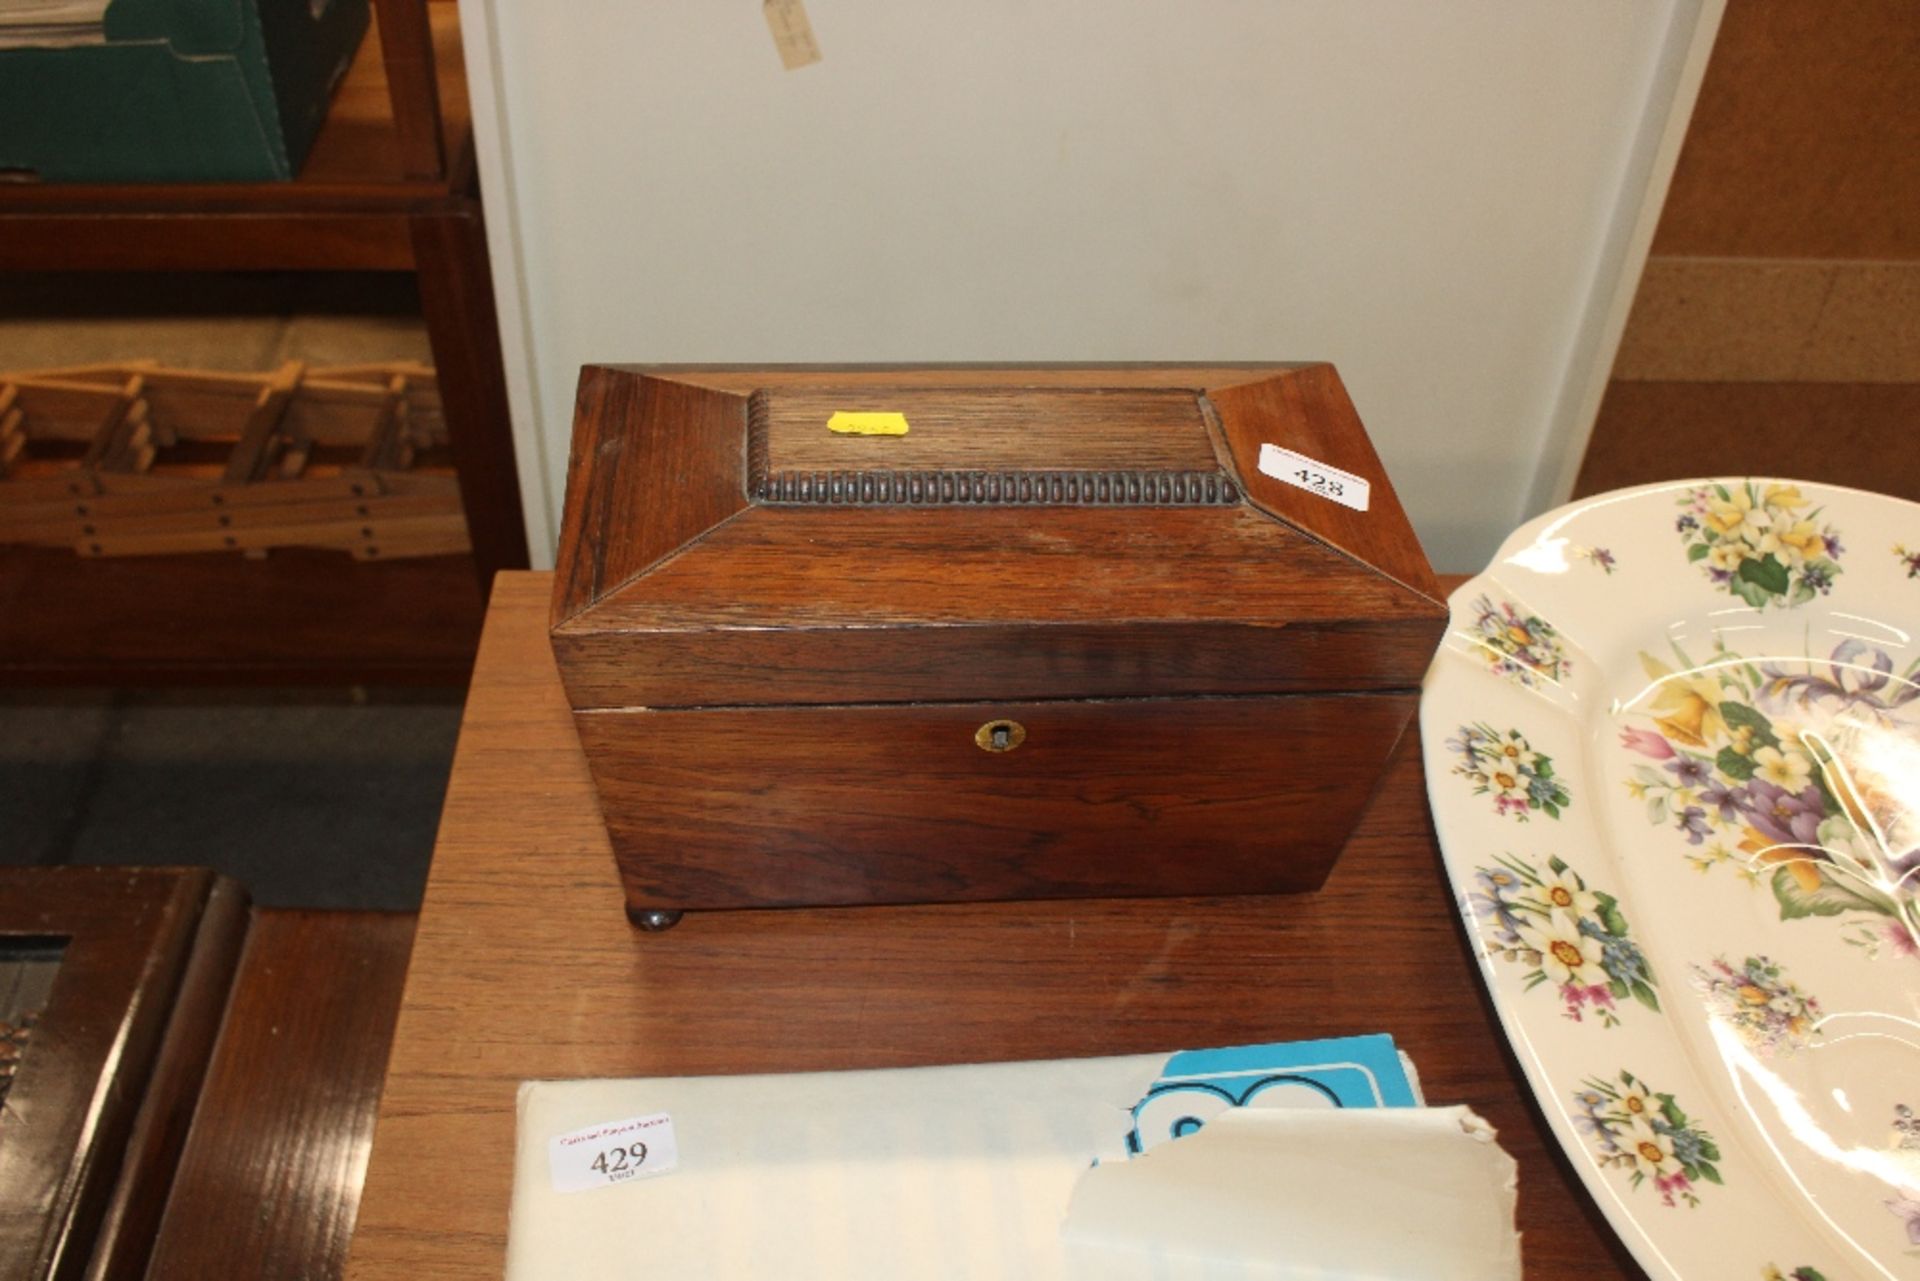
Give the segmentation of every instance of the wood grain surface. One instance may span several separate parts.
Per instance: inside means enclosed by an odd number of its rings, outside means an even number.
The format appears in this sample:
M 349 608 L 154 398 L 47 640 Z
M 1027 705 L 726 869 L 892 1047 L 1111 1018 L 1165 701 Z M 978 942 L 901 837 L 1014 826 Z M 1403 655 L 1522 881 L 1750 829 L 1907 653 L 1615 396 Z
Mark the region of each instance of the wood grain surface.
M 147 1275 L 146 1269 L 218 1035 L 249 925 L 248 896 L 238 883 L 222 878 L 214 883 L 201 916 L 156 1061 L 146 1076 L 138 1110 L 115 1180 L 115 1185 L 94 1242 L 84 1281 L 137 1281 Z
M 914 388 L 1002 388 L 1014 386 L 1063 388 L 1212 389 L 1256 382 L 1302 366 L 1298 363 L 1278 362 L 1219 363 L 1203 362 L 1051 364 L 1045 363 L 935 363 L 883 367 L 815 364 L 715 364 L 615 365 L 607 368 L 660 377 L 697 386 L 744 395 L 774 385 L 790 390 L 855 388 L 863 385 Z
M 385 1062 L 415 921 L 403 914 L 287 911 L 256 912 L 212 1060 L 153 1251 L 147 1281 L 205 1281 L 209 1278 L 246 1278 L 250 1281 L 327 1281 L 340 1275 L 353 1228 Z
M 555 630 L 553 641 L 576 706 L 606 707 L 1254 692 L 1412 687 L 1420 678 L 1445 625 L 1440 606 L 1245 507 L 1154 509 L 1152 519 L 1122 530 L 1110 509 L 1049 509 L 1043 522 L 1019 508 L 752 509 L 706 537 L 698 553 L 679 556 Z
M 784 389 L 766 395 L 767 464 L 771 470 L 984 469 L 1080 470 L 1119 469 L 1213 470 L 1219 465 L 1194 393 L 1180 389 L 928 388 L 859 384 L 847 387 Z M 909 420 L 909 432 L 902 436 L 846 435 L 827 430 L 829 416 L 838 411 L 900 412 Z
M 716 628 L 728 626 L 841 627 L 1036 621 L 1126 624 L 1214 619 L 1267 624 L 1437 617 L 1438 606 L 1244 506 L 1231 508 L 1089 509 L 950 508 L 894 509 L 756 509 L 704 538 L 697 553 L 677 557 L 646 576 L 644 589 L 617 595 L 595 607 L 589 623 L 595 630 Z
M 387 0 L 374 4 L 381 58 L 387 83 L 400 171 L 409 179 L 432 181 L 443 176 L 445 169 L 441 115 L 430 4 Z M 463 68 L 448 72 L 464 81 Z
M 287 271 L 324 270 L 411 271 L 414 264 L 407 220 L 389 213 L 324 208 L 276 213 L 221 212 L 209 218 L 196 210 L 179 212 L 102 209 L 15 213 L 0 207 L 0 271 Z M 149 184 L 163 191 L 171 184 Z
M 1316 363 L 1260 380 L 1219 389 L 1208 394 L 1236 469 L 1254 506 L 1386 575 L 1416 593 L 1432 599 L 1437 592 L 1429 563 L 1343 384 L 1331 365 Z M 1259 465 L 1262 445 L 1271 443 L 1360 477 L 1370 485 L 1369 506 L 1362 512 L 1264 474 Z
M 308 680 L 458 684 L 470 668 L 484 605 L 472 556 L 452 555 L 369 563 L 342 552 L 283 548 L 258 561 L 217 553 L 125 559 L 82 558 L 65 549 L 14 546 L 0 549 L 0 684 L 67 680 L 96 683 L 191 683 L 208 680 L 296 683 Z
M 65 942 L 48 1001 L 0 1112 L 0 1277 L 8 1281 L 70 1281 L 86 1271 L 150 1075 L 154 1070 L 216 876 L 203 868 L 8 868 L 0 878 L 0 932 Z M 129 1192 L 140 1199 L 154 1193 L 146 1189 Z
M 670 380 L 589 366 L 581 370 L 565 496 L 566 517 L 556 555 L 557 591 L 550 614 L 556 626 L 584 611 L 621 584 L 746 509 L 745 440 L 747 397 Z
M 1318 888 L 1351 830 L 1416 702 L 1413 694 L 1320 696 L 581 712 L 576 715 L 632 907 L 667 909 L 1295 891 Z M 976 739 L 984 725 L 1019 724 L 1022 740 L 1008 751 L 985 751 Z
M 479 584 L 483 598 L 497 570 L 525 567 L 530 563 L 507 402 L 506 384 L 482 216 L 477 201 L 448 211 L 417 216 L 409 223 L 423 316 L 427 324 L 446 420 L 455 426 L 447 434 L 448 451 L 455 466 Z
M 995 905 L 696 913 L 660 936 L 629 928 L 610 846 L 544 633 L 551 577 L 508 573 L 497 583 L 470 696 L 396 1033 L 348 1275 L 361 1281 L 498 1278 L 503 1265 L 518 1083 L 525 1079 L 819 1070 L 1146 1052 L 1274 1039 L 1388 1031 L 1413 1055 L 1434 1104 L 1468 1103 L 1492 1121 L 1520 1165 L 1520 1217 L 1530 1281 L 1636 1277 L 1552 1147 L 1486 1005 L 1428 826 L 1417 744 L 1410 735 L 1326 887 L 1313 894 L 1222 899 L 1062 900 Z
M 589 366 L 580 385 L 552 620 L 560 669 L 576 708 L 952 700 L 1412 688 L 1445 624 L 1424 557 L 1330 365 L 1299 367 L 1127 367 L 700 369 Z M 927 415 L 923 441 L 852 438 L 853 447 L 922 449 L 892 473 L 1057 465 L 1061 453 L 1116 469 L 1136 450 L 1146 472 L 1177 464 L 1183 487 L 1231 457 L 1253 500 L 1213 505 L 1010 505 L 966 500 L 930 505 L 779 505 L 749 500 L 753 475 L 788 475 L 817 449 L 827 407 L 867 393 Z M 1295 443 L 1375 481 L 1374 503 L 1364 515 L 1258 474 L 1259 441 Z M 1327 634 L 1369 629 L 1389 643 L 1343 654 Z M 1111 425 L 1116 452 L 1075 453 Z M 1206 396 L 1217 396 L 1224 436 L 1207 422 Z M 1235 653 L 1230 675 L 1203 656 Z
M 1408 674 L 1424 672 L 1438 636 L 1388 622 L 1314 624 L 1304 620 L 1282 628 L 1210 622 L 1159 622 L 1130 632 L 1056 623 L 931 628 L 906 645 L 866 636 L 832 648 L 830 665 L 819 665 L 821 647 L 804 630 L 746 629 L 720 634 L 685 631 L 658 634 L 648 646 L 646 667 L 640 667 L 611 639 L 555 634 L 554 649 L 570 657 L 567 686 L 582 707 L 741 705 L 765 703 L 824 703 L 844 700 L 851 690 L 880 703 L 929 697 L 984 700 L 1131 696 L 1150 689 L 1162 695 L 1246 694 L 1407 688 Z

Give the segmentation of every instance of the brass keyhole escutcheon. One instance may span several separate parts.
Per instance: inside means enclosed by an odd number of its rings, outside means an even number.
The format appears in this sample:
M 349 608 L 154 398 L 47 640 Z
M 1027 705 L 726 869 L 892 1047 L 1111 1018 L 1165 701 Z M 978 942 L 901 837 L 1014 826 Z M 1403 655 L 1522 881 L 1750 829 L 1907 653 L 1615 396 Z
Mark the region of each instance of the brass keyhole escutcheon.
M 1016 721 L 1002 719 L 989 721 L 979 727 L 974 737 L 978 747 L 989 752 L 1006 752 L 1018 747 L 1026 738 L 1026 729 Z

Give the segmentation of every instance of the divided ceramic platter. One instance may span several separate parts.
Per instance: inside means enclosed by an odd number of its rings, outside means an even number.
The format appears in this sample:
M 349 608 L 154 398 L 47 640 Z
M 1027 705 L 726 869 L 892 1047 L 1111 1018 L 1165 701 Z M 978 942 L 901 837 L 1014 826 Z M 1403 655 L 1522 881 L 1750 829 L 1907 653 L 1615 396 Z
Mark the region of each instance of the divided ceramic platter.
M 1506 1032 L 1559 1142 L 1623 1240 L 1655 1279 L 1920 1278 L 1920 591 L 1920 505 L 1822 485 L 1743 479 L 1659 486 L 1613 493 L 1537 518 L 1511 535 L 1488 570 L 1452 594 L 1450 632 L 1425 682 L 1420 719 L 1430 799 L 1450 878 Z

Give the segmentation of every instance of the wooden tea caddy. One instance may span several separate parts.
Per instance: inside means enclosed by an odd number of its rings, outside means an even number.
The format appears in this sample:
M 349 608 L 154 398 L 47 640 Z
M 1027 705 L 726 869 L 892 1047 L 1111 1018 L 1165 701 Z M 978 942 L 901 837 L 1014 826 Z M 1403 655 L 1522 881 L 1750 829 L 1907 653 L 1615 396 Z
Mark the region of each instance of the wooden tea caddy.
M 1431 570 L 1336 373 L 1330 365 L 874 367 L 591 366 L 582 371 L 552 614 L 552 643 L 636 923 L 661 928 L 691 909 L 1097 896 L 1203 895 L 1311 890 L 1323 883 L 1407 722 L 1447 617 Z M 1267 445 L 1368 482 L 1365 512 L 1261 471 Z M 838 434 L 827 425 L 837 412 L 903 414 L 906 435 Z

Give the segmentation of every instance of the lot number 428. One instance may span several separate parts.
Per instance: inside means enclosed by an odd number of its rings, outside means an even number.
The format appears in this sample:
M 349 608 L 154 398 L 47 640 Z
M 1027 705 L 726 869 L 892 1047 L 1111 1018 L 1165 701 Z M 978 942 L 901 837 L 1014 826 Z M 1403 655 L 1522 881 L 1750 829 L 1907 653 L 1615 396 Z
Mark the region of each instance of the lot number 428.
M 1285 483 L 1360 512 L 1368 511 L 1370 500 L 1370 483 L 1365 478 L 1321 462 L 1303 454 L 1268 443 L 1262 443 L 1257 468 L 1263 473 Z

